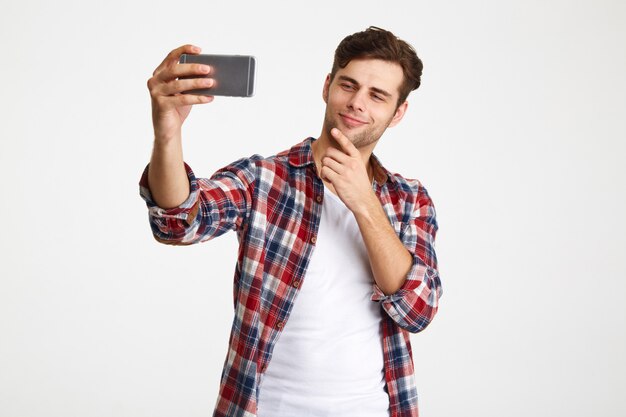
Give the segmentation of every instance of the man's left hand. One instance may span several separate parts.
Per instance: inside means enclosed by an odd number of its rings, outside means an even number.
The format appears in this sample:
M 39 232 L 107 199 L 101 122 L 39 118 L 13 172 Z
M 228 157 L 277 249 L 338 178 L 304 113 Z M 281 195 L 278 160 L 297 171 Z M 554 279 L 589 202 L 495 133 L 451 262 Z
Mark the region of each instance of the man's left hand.
M 367 210 L 373 204 L 381 205 L 380 204 L 372 188 L 372 184 L 368 174 L 367 166 L 364 162 L 360 153 L 351 141 L 337 128 L 332 128 L 331 134 L 341 147 L 341 150 L 331 147 L 327 149 L 325 154 L 322 158 L 322 168 L 320 173 L 322 178 L 331 183 L 337 194 L 347 207 L 355 214 Z

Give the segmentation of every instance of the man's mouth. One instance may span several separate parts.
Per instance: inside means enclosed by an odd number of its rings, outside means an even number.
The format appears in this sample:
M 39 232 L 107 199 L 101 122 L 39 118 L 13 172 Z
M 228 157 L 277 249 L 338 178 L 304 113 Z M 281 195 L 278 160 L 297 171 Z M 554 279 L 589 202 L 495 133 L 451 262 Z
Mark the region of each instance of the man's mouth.
M 352 128 L 361 126 L 365 124 L 367 124 L 367 122 L 351 116 L 347 115 L 348 114 L 338 113 L 341 118 L 343 122 L 347 127 Z

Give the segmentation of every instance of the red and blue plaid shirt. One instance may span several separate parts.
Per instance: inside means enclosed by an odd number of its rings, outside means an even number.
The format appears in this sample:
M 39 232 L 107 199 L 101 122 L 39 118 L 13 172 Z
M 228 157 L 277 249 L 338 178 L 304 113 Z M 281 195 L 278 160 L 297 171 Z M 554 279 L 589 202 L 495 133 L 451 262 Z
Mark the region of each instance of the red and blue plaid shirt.
M 239 160 L 216 172 L 210 179 L 196 178 L 190 168 L 186 166 L 190 184 L 190 196 L 179 207 L 166 210 L 157 206 L 151 197 L 148 185 L 147 167 L 140 181 L 140 193 L 148 205 L 150 222 L 154 236 L 159 242 L 177 245 L 186 245 L 208 240 L 235 229 L 240 243 L 234 281 L 234 319 L 214 417 L 256 417 L 259 378 L 268 366 L 274 346 L 296 300 L 299 289 L 306 278 L 306 270 L 315 245 L 324 195 L 323 181 L 317 175 L 311 149 L 312 137 L 287 150 L 269 158 L 263 158 L 257 155 Z M 391 417 L 418 417 L 417 394 L 409 332 L 419 332 L 429 324 L 437 310 L 441 287 L 433 244 L 437 228 L 434 207 L 424 187 L 416 180 L 409 180 L 385 170 L 376 157 L 372 155 L 374 174 L 373 187 L 389 220 L 398 236 L 413 258 L 412 266 L 402 287 L 394 294 L 386 295 L 373 283 L 371 300 L 380 304 L 386 386 L 389 395 Z

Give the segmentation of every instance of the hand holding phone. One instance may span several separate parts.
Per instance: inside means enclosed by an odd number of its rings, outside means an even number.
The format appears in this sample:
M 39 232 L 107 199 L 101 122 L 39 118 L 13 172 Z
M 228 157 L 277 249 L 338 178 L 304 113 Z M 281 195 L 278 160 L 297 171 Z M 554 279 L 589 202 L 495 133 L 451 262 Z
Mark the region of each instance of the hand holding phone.
M 206 75 L 211 75 L 212 71 L 210 67 L 200 64 L 180 65 L 179 61 L 181 54 L 200 54 L 200 48 L 193 45 L 187 44 L 172 50 L 154 71 L 147 84 L 150 94 L 152 106 L 152 115 L 155 138 L 159 142 L 168 141 L 174 138 L 180 138 L 182 124 L 189 114 L 193 105 L 213 102 L 213 96 L 180 94 L 184 91 L 203 88 L 209 88 L 213 86 L 214 80 Z
M 186 94 L 217 96 L 250 97 L 254 94 L 256 66 L 256 61 L 255 57 L 247 55 L 199 55 L 181 54 L 179 64 L 187 64 L 191 63 L 202 64 L 210 66 L 211 70 L 210 74 L 205 77 L 213 78 L 213 85 L 209 88 L 195 89 L 182 92 Z M 194 77 L 181 77 L 182 80 Z

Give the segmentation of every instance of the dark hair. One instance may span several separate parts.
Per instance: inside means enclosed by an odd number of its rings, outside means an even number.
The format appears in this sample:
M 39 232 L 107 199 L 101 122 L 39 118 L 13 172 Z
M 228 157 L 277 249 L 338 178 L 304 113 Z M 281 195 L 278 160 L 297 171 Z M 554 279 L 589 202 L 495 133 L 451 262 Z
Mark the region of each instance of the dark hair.
M 344 38 L 338 46 L 335 52 L 333 65 L 330 76 L 332 81 L 339 68 L 345 68 L 351 60 L 363 58 L 378 59 L 399 64 L 403 70 L 404 78 L 399 90 L 398 106 L 404 102 L 411 91 L 416 90 L 420 85 L 423 65 L 414 48 L 406 42 L 398 38 L 392 32 L 373 26 L 371 26 L 364 31 L 355 33 Z

